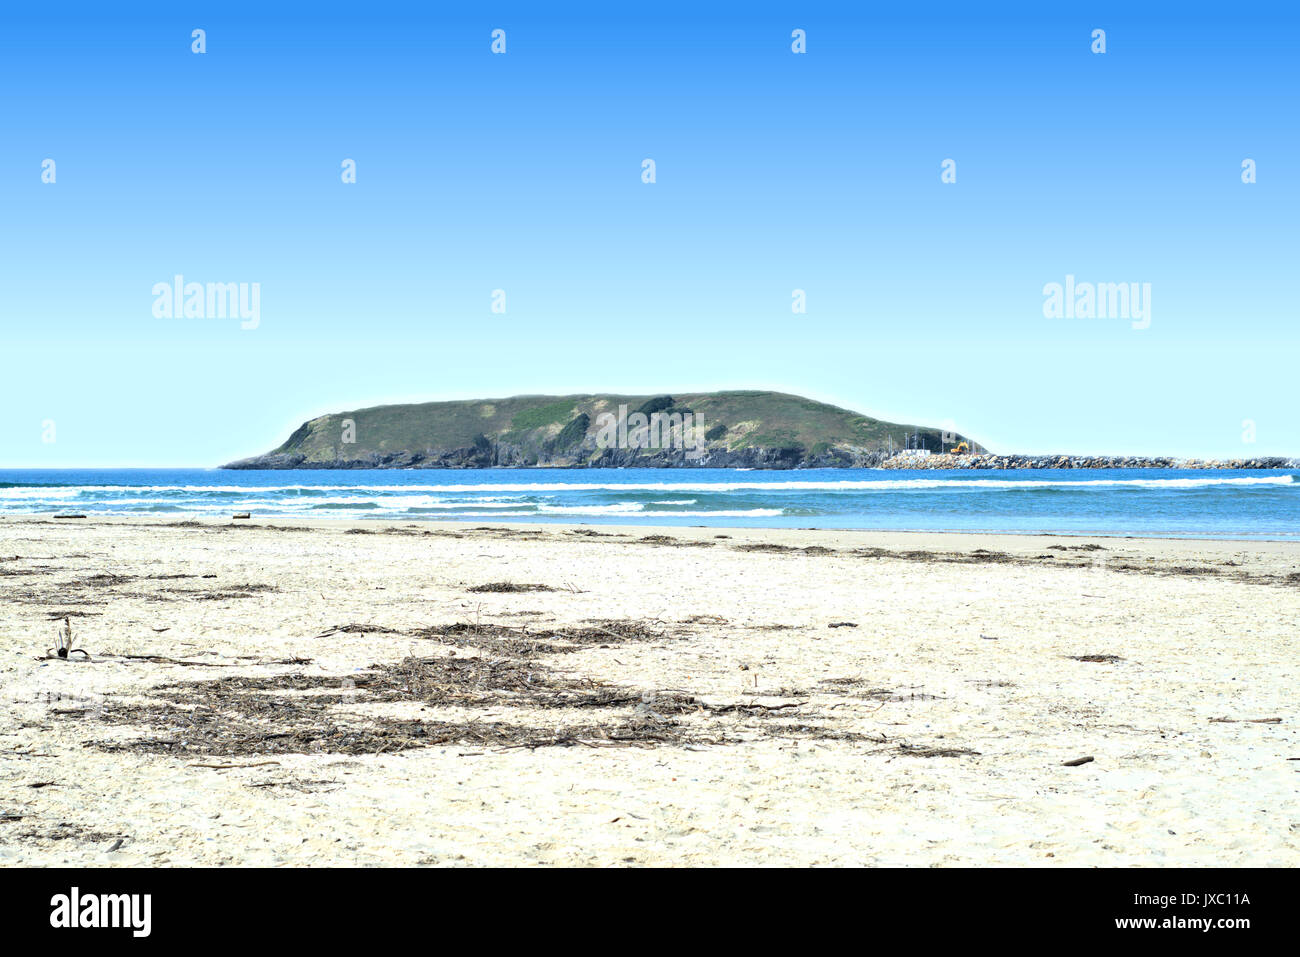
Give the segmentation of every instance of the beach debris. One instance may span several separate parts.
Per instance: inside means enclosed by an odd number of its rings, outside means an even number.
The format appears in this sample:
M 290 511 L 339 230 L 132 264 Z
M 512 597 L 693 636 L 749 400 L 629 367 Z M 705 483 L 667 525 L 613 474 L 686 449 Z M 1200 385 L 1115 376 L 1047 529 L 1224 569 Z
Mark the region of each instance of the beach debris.
M 1252 719 L 1238 719 L 1223 717 L 1210 719 L 1211 723 L 1245 723 L 1268 724 L 1279 724 L 1283 721 L 1281 717 L 1256 718 Z
M 981 639 L 985 640 L 996 641 L 1001 639 L 997 638 L 999 637 L 986 635 L 981 633 L 979 636 Z
M 271 759 L 287 754 L 380 754 L 449 744 L 474 746 L 473 753 L 554 747 L 710 747 L 743 743 L 759 733 L 776 739 L 855 744 L 888 745 L 883 736 L 826 724 L 805 690 L 781 688 L 757 700 L 747 692 L 740 698 L 709 700 L 683 689 L 645 689 L 608 683 L 589 675 L 552 668 L 538 648 L 553 656 L 598 643 L 651 642 L 687 636 L 658 621 L 600 620 L 575 626 L 534 623 L 533 630 L 466 622 L 426 629 L 424 635 L 445 646 L 428 656 L 374 664 L 349 674 L 268 673 L 159 684 L 143 700 L 114 700 L 93 715 L 100 723 L 141 728 L 143 735 L 133 740 L 116 737 L 91 743 L 102 751 L 170 755 L 224 770 L 239 759 Z M 424 710 L 454 708 L 453 714 L 412 719 L 355 712 L 357 703 L 416 703 Z M 907 748 L 912 756 L 956 756 L 972 752 L 959 748 Z M 523 711 L 518 716 L 502 716 L 502 708 Z
M 57 630 L 55 647 L 46 650 L 46 656 L 50 658 L 56 657 L 68 661 L 73 653 L 80 653 L 87 661 L 91 657 L 88 652 L 83 649 L 73 647 L 75 639 L 72 634 L 70 623 L 70 616 L 64 616 L 62 625 Z
M 53 518 L 58 519 L 83 519 L 87 517 L 84 513 L 61 513 L 53 515 Z
M 604 647 L 637 642 L 652 642 L 680 638 L 686 636 L 661 630 L 659 621 L 589 619 L 584 627 L 543 627 L 532 633 L 528 628 L 475 622 L 460 622 L 423 628 L 409 634 L 414 637 L 477 648 L 499 654 L 523 655 L 568 653 L 592 646 Z
M 681 539 L 660 534 L 656 534 L 641 537 L 635 541 L 640 543 L 656 545 L 664 545 L 682 548 L 692 548 L 713 547 L 714 542 L 694 539 Z
M 165 656 L 150 654 L 105 654 L 100 657 L 128 660 L 189 666 L 212 667 L 237 667 L 232 663 L 206 662 L 177 659 Z
M 791 554 L 802 554 L 815 556 L 836 554 L 836 550 L 818 545 L 807 546 L 802 548 L 775 543 L 753 543 L 732 546 L 733 550 L 750 553 Z
M 314 637 L 318 639 L 342 633 L 347 634 L 400 634 L 400 630 L 384 626 L 369 624 L 349 623 L 330 627 Z
M 977 687 L 985 690 L 1016 687 L 1015 683 L 1002 679 L 976 679 L 971 682 Z
M 307 794 L 327 792 L 339 789 L 343 785 L 336 779 L 289 778 L 280 780 L 274 779 L 249 783 L 245 786 L 252 788 L 283 789 Z
M 99 661 L 110 659 L 129 661 L 138 661 L 161 664 L 197 667 L 228 668 L 245 666 L 245 662 L 225 662 L 186 660 L 155 654 L 129 654 L 101 653 Z M 314 659 L 295 656 L 286 658 L 253 660 L 249 663 L 259 666 L 276 665 L 298 665 L 311 663 Z M 216 654 L 213 652 L 198 652 L 198 654 Z
M 857 623 L 846 621 L 840 621 L 838 622 L 833 622 L 828 624 L 827 627 L 832 629 L 849 627 L 847 628 L 855 628 L 859 627 Z
M 966 748 L 935 748 L 910 745 L 905 743 L 899 743 L 893 751 L 900 755 L 929 758 L 934 757 L 947 757 L 980 756 L 980 752 Z
M 1078 767 L 1094 761 L 1096 759 L 1092 756 L 1084 756 L 1068 761 L 1062 762 L 1062 767 Z
M 1111 654 L 1089 654 L 1078 656 L 1065 656 L 1077 661 L 1090 663 L 1111 664 L 1125 660 L 1119 656 Z
M 654 692 L 646 691 L 641 696 L 641 700 L 634 705 L 633 713 L 635 717 L 643 719 L 653 719 L 662 722 L 667 720 L 664 716 L 653 709 L 655 697 Z
M 250 519 L 251 515 L 249 512 L 237 512 L 232 514 L 232 520 L 238 520 L 243 519 L 245 520 Z
M 508 582 L 492 582 L 471 587 L 467 590 L 472 593 L 517 593 L 540 592 L 551 592 L 558 591 L 555 587 L 543 584 L 516 583 Z
M 119 834 L 91 830 L 77 822 L 71 821 L 62 821 L 49 830 L 41 831 L 33 829 L 21 832 L 15 835 L 17 838 L 31 840 L 45 840 L 49 841 L 78 840 L 95 843 L 103 843 L 119 838 Z

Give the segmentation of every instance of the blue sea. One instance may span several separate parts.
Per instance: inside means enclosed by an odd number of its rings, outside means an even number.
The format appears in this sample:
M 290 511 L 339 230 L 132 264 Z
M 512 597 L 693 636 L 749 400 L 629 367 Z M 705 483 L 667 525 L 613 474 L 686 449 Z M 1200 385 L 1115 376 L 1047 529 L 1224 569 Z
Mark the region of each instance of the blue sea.
M 1294 470 L 1180 470 L 1170 469 L 968 471 L 818 470 L 772 471 L 722 469 L 235 471 L 211 469 L 132 469 L 124 470 L 0 470 L 0 515 L 70 512 L 91 514 L 219 517 L 246 510 L 256 518 L 280 517 L 491 522 L 532 522 L 967 531 L 1285 540 L 1300 537 L 1300 483 Z

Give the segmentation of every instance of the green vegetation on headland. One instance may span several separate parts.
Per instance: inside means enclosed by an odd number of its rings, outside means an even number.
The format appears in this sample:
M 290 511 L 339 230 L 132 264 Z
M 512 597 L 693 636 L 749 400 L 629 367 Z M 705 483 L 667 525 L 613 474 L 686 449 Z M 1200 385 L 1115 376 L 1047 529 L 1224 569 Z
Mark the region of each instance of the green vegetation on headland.
M 735 391 L 652 396 L 598 395 L 534 396 L 382 406 L 325 415 L 302 424 L 280 447 L 266 454 L 228 464 L 226 468 L 399 468 L 580 467 L 739 467 L 770 468 L 875 466 L 909 443 L 936 452 L 964 440 L 975 452 L 983 449 L 963 436 L 945 435 L 937 428 L 887 422 L 794 395 L 763 391 Z
M 1295 468 L 1298 461 L 1274 457 L 1238 460 L 1200 460 L 1123 456 L 995 455 L 967 437 L 930 427 L 887 422 L 794 395 L 762 390 L 662 395 L 609 395 L 533 396 L 381 406 L 325 415 L 304 423 L 274 451 L 225 465 L 234 469 L 338 468 L 685 467 L 790 469 L 845 467 L 1003 469 L 1115 468 Z M 965 442 L 962 453 L 950 454 Z

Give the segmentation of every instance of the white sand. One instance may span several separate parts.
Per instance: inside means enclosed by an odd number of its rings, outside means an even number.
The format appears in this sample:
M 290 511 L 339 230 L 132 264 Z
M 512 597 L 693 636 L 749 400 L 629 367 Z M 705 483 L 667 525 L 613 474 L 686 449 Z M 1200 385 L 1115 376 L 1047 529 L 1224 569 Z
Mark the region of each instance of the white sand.
M 436 535 L 346 534 L 346 523 L 271 521 L 308 530 L 170 528 L 139 520 L 0 520 L 0 865 L 495 864 L 1300 865 L 1300 744 L 1295 733 L 1300 631 L 1300 545 L 851 532 L 592 528 L 618 537 L 582 537 L 561 526 L 539 526 L 535 537 L 421 523 Z M 884 744 L 779 734 L 764 720 L 727 715 L 714 722 L 740 743 L 496 750 L 465 743 L 378 754 L 164 755 L 103 751 L 93 743 L 174 735 L 176 729 L 110 725 L 98 717 L 162 683 L 244 675 L 358 675 L 361 669 L 439 650 L 409 635 L 317 634 L 352 621 L 403 630 L 463 620 L 528 626 L 535 632 L 592 619 L 658 619 L 687 638 L 589 649 L 546 659 L 557 670 L 637 689 L 689 691 L 711 702 L 803 702 L 790 718 L 886 739 Z M 849 554 L 864 547 L 970 553 L 979 548 L 1020 556 L 1025 563 L 951 563 Z M 56 635 L 49 613 L 81 609 L 72 628 L 95 662 L 37 661 Z M 392 703 L 338 708 L 344 713 L 454 720 L 458 711 Z M 557 593 L 469 594 L 468 586 L 502 580 L 559 586 Z M 278 590 L 210 601 L 178 596 L 167 588 L 233 591 L 252 583 Z M 834 548 L 832 555 L 745 553 L 735 546 L 760 543 Z M 152 654 L 240 667 L 192 667 L 100 656 Z M 898 753 L 899 745 L 974 750 L 978 755 L 922 758 Z M 505 721 L 561 720 L 499 705 L 478 716 Z M 637 542 L 649 533 L 714 543 L 705 549 Z M 1122 563 L 1144 569 L 1205 568 L 1215 575 L 1161 574 L 1108 568 Z M 133 576 L 118 584 L 72 584 L 98 574 Z M 1120 655 L 1113 665 L 1078 662 L 1067 655 Z M 257 665 L 293 655 L 314 659 L 307 665 Z M 1094 553 L 1048 549 L 1090 542 L 1106 546 Z M 1281 723 L 1212 723 L 1218 719 L 1282 718 Z M 1097 760 L 1071 769 L 1060 763 L 1086 754 Z M 192 765 L 278 763 L 224 770 Z M 216 574 L 216 579 L 133 577 Z M 718 622 L 679 624 L 703 614 Z

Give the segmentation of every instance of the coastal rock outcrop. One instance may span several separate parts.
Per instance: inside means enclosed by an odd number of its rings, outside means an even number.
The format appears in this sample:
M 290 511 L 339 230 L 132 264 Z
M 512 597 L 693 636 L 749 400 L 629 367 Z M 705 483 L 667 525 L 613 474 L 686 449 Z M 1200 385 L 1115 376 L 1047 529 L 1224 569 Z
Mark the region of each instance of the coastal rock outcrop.
M 900 453 L 883 460 L 878 467 L 889 469 L 1115 469 L 1141 468 L 1162 469 L 1280 469 L 1300 467 L 1300 460 L 1281 457 L 1265 457 L 1246 459 L 1210 459 L 1170 457 L 1047 455 L 952 454 L 944 453 L 923 455 Z

